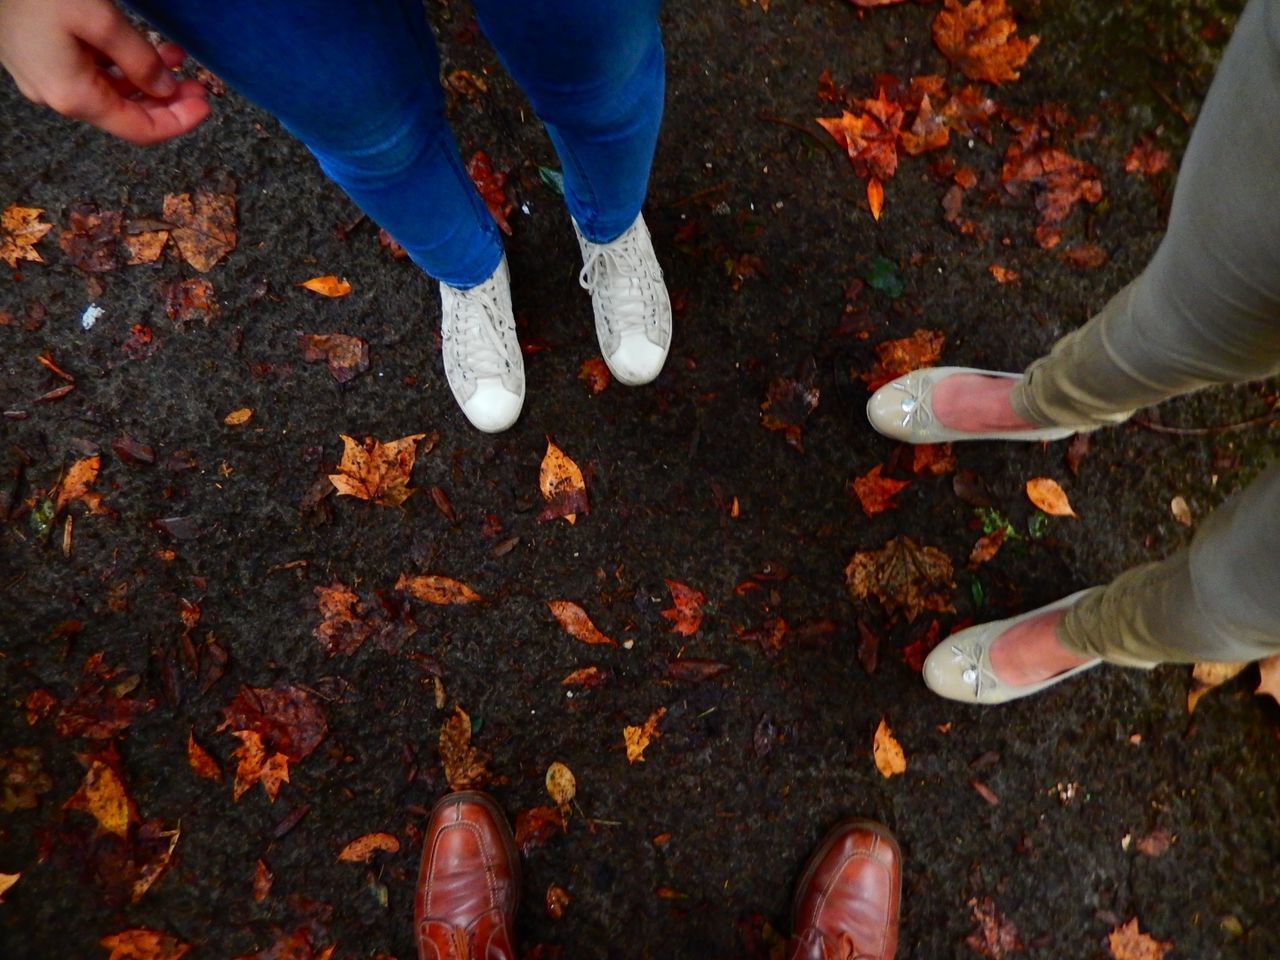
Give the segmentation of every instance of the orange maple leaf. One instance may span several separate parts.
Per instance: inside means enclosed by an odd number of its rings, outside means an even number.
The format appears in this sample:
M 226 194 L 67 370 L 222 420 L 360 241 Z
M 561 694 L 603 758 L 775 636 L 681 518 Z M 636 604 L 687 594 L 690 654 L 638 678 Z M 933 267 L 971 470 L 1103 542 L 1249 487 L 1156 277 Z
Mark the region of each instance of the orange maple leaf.
M 897 506 L 895 496 L 909 485 L 909 481 L 901 481 L 882 476 L 883 465 L 878 465 L 864 475 L 853 479 L 850 483 L 850 490 L 856 496 L 864 513 L 868 516 L 873 516 Z
M 135 928 L 104 937 L 99 941 L 101 946 L 111 952 L 106 960 L 179 960 L 192 948 L 169 934 L 145 928 Z
M 687 636 L 697 632 L 702 619 L 702 605 L 707 600 L 704 594 L 682 583 L 668 579 L 666 583 L 671 593 L 674 605 L 672 608 L 661 611 L 661 616 L 672 622 L 671 632 Z
M 44 210 L 10 205 L 0 215 L 0 259 L 15 269 L 19 260 L 43 263 L 43 258 L 34 246 L 52 229 L 52 224 L 39 222 Z
M 904 120 L 904 112 L 901 105 L 887 98 L 882 88 L 876 98 L 862 101 L 863 113 L 842 112 L 841 118 L 817 118 L 817 122 L 845 149 L 856 175 L 863 179 L 874 177 L 884 182 L 896 173 L 898 136 Z
M 944 8 L 935 17 L 932 27 L 933 38 L 938 48 L 949 61 L 971 79 L 998 84 L 1019 79 L 1019 71 L 1039 42 L 1039 38 L 1034 35 L 1025 40 L 1014 36 L 1017 26 L 1004 0 L 974 0 L 963 7 L 958 0 L 945 0 Z
M 233 730 L 232 734 L 242 741 L 232 754 L 237 761 L 237 767 L 232 799 L 237 800 L 256 783 L 261 783 L 270 800 L 274 802 L 283 783 L 289 782 L 288 758 L 279 752 L 268 755 L 261 736 L 253 730 Z
M 69 468 L 59 487 L 55 502 L 55 513 L 59 513 L 71 503 L 79 501 L 84 504 L 91 514 L 108 515 L 112 512 L 101 503 L 104 495 L 91 489 L 97 479 L 101 463 L 101 456 L 95 455 L 77 461 Z
M 173 225 L 171 236 L 182 258 L 199 271 L 206 272 L 236 247 L 236 204 L 234 196 L 198 190 L 193 198 L 190 194 L 166 194 L 163 200 L 163 219 Z
M 338 473 L 328 476 L 340 495 L 347 495 L 389 506 L 400 506 L 414 491 L 407 486 L 415 462 L 417 442 L 425 438 L 425 434 L 408 436 L 385 444 L 367 436 L 362 444 L 345 435 L 340 435 L 345 447 Z
M 1157 941 L 1151 936 L 1140 931 L 1137 918 L 1134 917 L 1124 924 L 1113 929 L 1108 936 L 1108 945 L 1114 960 L 1160 960 L 1174 947 L 1174 943 Z
M 858 375 L 872 392 L 895 378 L 913 370 L 934 365 L 940 357 L 945 343 L 945 337 L 940 331 L 917 329 L 911 336 L 879 343 L 874 347 L 878 362 L 871 370 Z

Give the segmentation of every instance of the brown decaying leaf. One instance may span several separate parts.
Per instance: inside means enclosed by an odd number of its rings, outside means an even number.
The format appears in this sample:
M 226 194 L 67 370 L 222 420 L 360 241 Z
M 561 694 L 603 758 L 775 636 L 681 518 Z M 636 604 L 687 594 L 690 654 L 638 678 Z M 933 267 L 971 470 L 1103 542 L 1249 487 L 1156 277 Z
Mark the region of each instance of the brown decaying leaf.
M 561 686 L 577 686 L 586 689 L 592 689 L 601 685 L 605 679 L 604 673 L 597 666 L 592 665 L 575 670 L 566 676 L 561 682 Z
M 989 561 L 996 556 L 1005 539 L 1006 532 L 1003 528 L 997 530 L 990 534 L 980 537 L 972 549 L 968 563 L 970 568 L 974 568 L 981 564 Z
M 1187 700 L 1188 713 L 1194 712 L 1199 700 L 1210 691 L 1232 679 L 1240 673 L 1248 666 L 1248 662 L 1199 662 L 1194 665 L 1192 672 L 1192 684 L 1188 691 Z
M 99 941 L 101 946 L 110 951 L 107 960 L 179 960 L 191 949 L 190 945 L 184 943 L 169 934 L 145 928 L 135 928 L 104 937 Z
M 788 378 L 777 378 L 770 383 L 765 400 L 760 404 L 762 426 L 769 430 L 783 432 L 786 442 L 798 451 L 803 451 L 802 432 L 804 423 L 819 403 L 820 390 L 815 384 Z
M 501 171 L 494 171 L 488 155 L 483 151 L 476 151 L 466 165 L 467 172 L 499 228 L 507 235 L 512 235 L 512 230 L 507 218 L 515 209 L 514 202 L 508 199 L 505 192 L 508 175 Z
M 168 868 L 181 835 L 180 825 L 171 830 L 163 830 L 158 821 L 148 821 L 139 830 L 139 845 L 145 847 L 152 840 L 165 842 L 165 845 L 154 859 L 142 865 L 131 889 L 131 902 L 137 903 Z
M 72 696 L 62 704 L 55 721 L 55 730 L 62 737 L 86 737 L 98 740 L 112 739 L 131 724 L 134 718 L 148 712 L 155 707 L 155 701 L 128 697 L 128 688 L 120 683 L 121 668 L 106 667 L 101 654 L 95 654 L 87 658 L 84 668 L 84 678 Z
M 163 201 L 163 218 L 173 225 L 171 236 L 180 254 L 186 262 L 199 271 L 206 272 L 236 247 L 236 205 L 234 196 L 197 191 L 193 199 L 190 194 L 166 194 Z
M 52 228 L 52 224 L 41 222 L 39 218 L 45 213 L 42 209 L 23 207 L 11 204 L 0 215 L 0 258 L 11 268 L 16 269 L 19 260 L 43 263 L 43 257 L 34 247 Z
M 207 325 L 210 321 L 218 316 L 220 310 L 214 289 L 210 281 L 202 278 L 192 278 L 173 281 L 160 286 L 160 292 L 163 299 L 167 318 L 181 328 L 186 324 L 198 319 Z
M 112 744 L 96 755 L 81 758 L 88 767 L 79 788 L 64 804 L 65 809 L 83 810 L 93 816 L 102 831 L 123 838 L 127 837 L 130 825 L 139 820 L 137 808 L 127 793 L 121 772 L 120 760 Z
M 272 753 L 268 755 L 261 736 L 253 730 L 235 730 L 231 733 L 242 742 L 232 753 L 237 762 L 236 778 L 233 787 L 233 800 L 238 801 L 254 784 L 261 783 L 270 801 L 274 802 L 282 785 L 290 780 L 288 758 L 282 753 Z
M 548 886 L 545 897 L 546 912 L 551 919 L 558 920 L 562 918 L 565 910 L 571 901 L 569 894 L 559 885 L 553 883 Z
M 395 585 L 396 590 L 406 591 L 419 600 L 436 605 L 462 605 L 482 602 L 483 598 L 465 583 L 449 577 L 438 575 L 418 575 L 410 576 L 402 573 Z
M 68 226 L 60 232 L 59 244 L 67 258 L 79 269 L 92 273 L 100 273 L 114 270 L 119 264 L 119 256 L 122 216 L 119 211 L 102 211 L 95 205 L 88 202 L 72 205 L 68 212 Z
M 352 289 L 351 284 L 345 279 L 340 279 L 333 275 L 324 275 L 315 277 L 299 283 L 297 285 L 327 298 L 339 298 L 348 295 Z
M 661 611 L 661 616 L 672 622 L 671 632 L 686 636 L 694 634 L 699 628 L 702 618 L 702 605 L 707 601 L 704 594 L 680 582 L 668 579 L 666 583 L 671 593 L 674 607 Z
M 990 960 L 1003 960 L 1013 954 L 1025 951 L 1015 924 L 997 910 L 994 900 L 990 897 L 984 897 L 980 900 L 970 899 L 969 905 L 973 913 L 973 920 L 979 924 L 978 928 L 966 938 L 965 943 L 974 952 Z
M 548 793 L 561 809 L 566 812 L 569 805 L 576 795 L 576 778 L 568 766 L 557 761 L 549 765 L 545 775 L 545 785 Z
M 1071 507 L 1066 494 L 1055 480 L 1045 477 L 1037 477 L 1026 481 L 1026 492 L 1029 499 L 1035 506 L 1047 514 L 1054 516 L 1073 517 L 1078 516 Z
M 515 825 L 515 841 L 521 852 L 527 855 L 531 850 L 544 844 L 558 831 L 563 832 L 568 828 L 563 812 L 556 806 L 537 806 L 517 814 Z
M 241 426 L 247 423 L 252 419 L 254 412 L 252 408 L 239 408 L 227 414 L 223 419 L 224 424 L 228 426 Z
M 989 806 L 996 806 L 1000 803 L 998 795 L 989 787 L 981 781 L 974 779 L 970 779 L 970 785 Z
M 357 337 L 334 333 L 330 334 L 298 334 L 298 346 L 303 352 L 303 359 L 307 362 L 326 362 L 329 372 L 338 383 L 347 383 L 358 375 L 368 370 L 370 363 L 369 347 L 366 341 Z
M 946 58 L 970 79 L 999 84 L 1019 79 L 1019 71 L 1039 42 L 1037 35 L 1024 39 L 1014 37 L 1017 27 L 1004 0 L 975 0 L 962 6 L 959 0 L 945 0 L 944 6 L 935 17 L 932 28 L 934 42 Z
M 383 832 L 375 832 L 358 837 L 345 845 L 338 855 L 338 861 L 343 862 L 369 863 L 377 852 L 384 852 L 394 854 L 400 851 L 400 841 L 393 835 Z
M 878 361 L 870 371 L 857 374 L 867 385 L 868 390 L 872 392 L 895 378 L 913 370 L 934 365 L 940 359 L 946 337 L 939 331 L 918 329 L 909 337 L 881 342 L 874 347 Z
M 1096 204 L 1102 199 L 1102 187 L 1095 168 L 1075 158 L 1054 144 L 1055 136 L 1072 129 L 1071 121 L 1063 112 L 1038 107 L 1030 118 L 1012 117 L 1008 121 L 1014 132 L 1006 151 L 1000 174 L 1000 180 L 1009 194 L 1018 196 L 1029 190 L 1034 194 L 1038 220 L 1035 232 L 1037 243 L 1044 249 L 1054 248 L 1062 239 L 1061 226 L 1080 202 Z
M 313 589 L 322 621 L 313 631 L 313 635 L 321 641 L 327 654 L 332 656 L 338 653 L 348 655 L 357 651 L 368 638 L 373 628 L 365 619 L 365 608 L 358 596 L 336 578 L 327 586 L 318 586 Z
M 880 551 L 859 551 L 852 556 L 844 572 L 850 594 L 856 600 L 876 596 L 890 615 L 903 614 L 910 623 L 923 611 L 942 613 L 953 611 L 948 594 L 954 586 L 952 562 L 942 551 L 930 546 L 920 546 L 904 535 L 890 540 Z
M 416 458 L 416 443 L 427 435 L 417 434 L 384 444 L 368 436 L 362 444 L 345 435 L 340 435 L 345 447 L 338 474 L 330 474 L 329 478 L 340 495 L 347 495 L 389 506 L 400 506 L 414 491 L 407 486 Z
M 587 514 L 589 509 L 584 477 L 579 467 L 548 436 L 547 448 L 540 466 L 539 487 L 547 506 L 539 515 L 540 522 L 562 516 L 571 525 L 575 523 L 578 513 Z
M 262 859 L 257 859 L 252 886 L 252 894 L 254 902 L 261 903 L 270 893 L 275 876 Z
M 854 478 L 850 484 L 850 490 L 856 497 L 864 513 L 868 516 L 874 516 L 897 506 L 895 496 L 909 485 L 909 481 L 899 481 L 882 475 L 883 465 L 877 465 L 865 475 Z
M 112 512 L 102 504 L 103 494 L 96 492 L 91 489 L 96 482 L 101 464 L 101 457 L 97 454 L 75 462 L 68 470 L 59 487 L 55 502 L 55 514 L 60 513 L 72 502 L 82 502 L 91 514 L 108 515 Z
M 586 385 L 589 392 L 594 395 L 602 392 L 611 384 L 612 376 L 605 361 L 599 357 L 585 359 L 579 368 L 578 379 Z
M 662 736 L 657 728 L 659 723 L 666 712 L 666 708 L 657 708 L 646 720 L 642 726 L 624 726 L 623 737 L 628 763 L 633 764 L 638 761 L 643 762 L 645 758 L 644 754 L 652 739 Z
M 605 635 L 593 624 L 585 610 L 579 604 L 566 600 L 549 600 L 546 604 L 564 630 L 572 637 L 586 644 L 598 644 L 617 645 L 616 641 Z
M 1058 255 L 1062 260 L 1075 267 L 1082 269 L 1098 269 L 1108 261 L 1108 254 L 1098 245 L 1094 243 L 1080 243 L 1061 250 Z M 1081 434 L 1077 436 L 1086 436 L 1089 434 Z
M 237 800 L 256 783 L 260 783 L 273 803 L 281 786 L 290 780 L 289 764 L 299 762 L 311 753 L 327 735 L 327 725 L 323 714 L 305 690 L 286 684 L 278 684 L 271 688 L 251 688 L 243 685 L 224 711 L 224 720 L 218 730 L 228 729 L 241 742 L 232 754 L 238 763 L 232 799 Z
M 668 661 L 665 673 L 665 678 L 691 682 L 700 682 L 717 677 L 731 669 L 729 664 L 709 659 L 692 657 L 683 657 Z
M 217 761 L 194 739 L 193 733 L 189 733 L 187 748 L 187 754 L 190 767 L 197 776 L 206 779 L 221 781 L 224 775 Z
M 454 790 L 480 789 L 491 783 L 499 782 L 487 767 L 491 756 L 470 744 L 472 725 L 469 715 L 460 707 L 455 707 L 455 712 L 442 726 L 438 742 L 438 749 L 448 784 Z
M 904 752 L 900 744 L 893 735 L 886 719 L 882 717 L 873 737 L 873 757 L 877 770 L 886 778 L 905 773 L 907 764 Z
M 1280 704 L 1280 655 L 1275 655 L 1259 662 L 1260 681 L 1255 690 L 1256 695 L 1270 695 L 1276 702 Z
M 159 260 L 169 239 L 170 232 L 167 228 L 151 229 L 152 225 L 159 227 L 161 221 L 127 221 L 124 225 L 121 240 L 127 254 L 126 264 L 131 266 L 149 264 Z
M 1160 960 L 1174 948 L 1174 943 L 1157 941 L 1151 936 L 1140 931 L 1138 920 L 1135 916 L 1127 922 L 1113 929 L 1108 935 L 1108 946 L 1114 960 Z

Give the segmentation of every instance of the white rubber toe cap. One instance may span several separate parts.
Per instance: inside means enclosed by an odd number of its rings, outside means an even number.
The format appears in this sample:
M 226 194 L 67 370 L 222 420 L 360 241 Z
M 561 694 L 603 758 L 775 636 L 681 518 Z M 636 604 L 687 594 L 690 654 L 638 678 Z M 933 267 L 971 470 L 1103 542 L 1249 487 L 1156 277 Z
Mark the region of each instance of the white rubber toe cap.
M 478 380 L 475 391 L 470 398 L 462 407 L 464 413 L 473 426 L 482 431 L 492 433 L 504 431 L 514 424 L 518 418 L 523 404 L 523 396 L 513 393 L 505 388 L 499 378 Z
M 661 373 L 669 350 L 651 342 L 642 332 L 635 332 L 623 338 L 612 355 L 604 357 L 608 366 L 615 379 L 624 384 L 634 386 L 650 383 Z

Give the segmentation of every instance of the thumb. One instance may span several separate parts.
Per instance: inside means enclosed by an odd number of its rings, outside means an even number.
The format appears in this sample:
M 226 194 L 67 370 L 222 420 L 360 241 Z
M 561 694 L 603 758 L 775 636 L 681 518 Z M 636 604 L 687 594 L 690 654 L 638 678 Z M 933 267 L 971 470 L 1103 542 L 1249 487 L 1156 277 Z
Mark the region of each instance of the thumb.
M 140 90 L 159 98 L 167 98 L 177 90 L 177 82 L 158 52 L 134 26 L 111 3 L 92 4 L 89 14 L 79 16 L 69 27 L 70 31 L 83 42 L 99 51 L 117 66 L 126 79 Z

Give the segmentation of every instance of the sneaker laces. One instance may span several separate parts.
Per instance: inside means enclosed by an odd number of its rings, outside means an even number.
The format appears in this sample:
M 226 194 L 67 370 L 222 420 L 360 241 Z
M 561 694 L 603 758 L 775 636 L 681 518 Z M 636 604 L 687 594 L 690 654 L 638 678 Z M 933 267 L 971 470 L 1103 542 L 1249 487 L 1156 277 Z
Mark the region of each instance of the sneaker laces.
M 478 378 L 502 377 L 509 369 L 501 328 L 501 312 L 487 283 L 465 291 L 455 291 L 455 312 L 452 325 L 454 348 L 464 360 L 459 364 L 464 374 Z
M 585 291 L 611 300 L 611 309 L 604 311 L 613 331 L 620 336 L 633 332 L 644 332 L 646 327 L 659 325 L 653 295 L 646 290 L 646 286 L 663 281 L 661 270 L 651 256 L 645 256 L 636 241 L 638 232 L 634 230 L 607 244 L 598 244 L 588 241 L 591 249 L 579 274 L 579 283 Z

